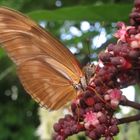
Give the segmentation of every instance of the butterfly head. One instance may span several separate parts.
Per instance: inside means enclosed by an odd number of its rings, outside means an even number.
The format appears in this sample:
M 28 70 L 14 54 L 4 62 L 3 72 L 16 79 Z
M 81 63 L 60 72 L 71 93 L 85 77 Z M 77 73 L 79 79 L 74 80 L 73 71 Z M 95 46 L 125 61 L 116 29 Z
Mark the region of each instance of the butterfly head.
M 83 72 L 84 74 L 80 79 L 79 83 L 78 84 L 74 84 L 75 89 L 83 91 L 85 91 L 87 86 L 88 86 L 89 83 L 91 78 L 95 75 L 95 65 L 91 64 L 89 64 L 83 68 Z

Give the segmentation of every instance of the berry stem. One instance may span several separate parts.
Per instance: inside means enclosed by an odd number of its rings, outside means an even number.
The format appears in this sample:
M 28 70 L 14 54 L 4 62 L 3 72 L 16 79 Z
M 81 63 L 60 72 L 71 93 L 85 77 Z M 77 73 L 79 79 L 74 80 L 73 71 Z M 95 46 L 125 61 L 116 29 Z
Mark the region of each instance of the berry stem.
M 140 104 L 129 100 L 127 98 L 123 98 L 125 99 L 121 100 L 120 105 L 127 106 L 129 106 L 136 109 L 140 110 Z
M 118 120 L 118 124 L 120 125 L 121 124 L 128 123 L 136 121 L 139 121 L 140 119 L 140 114 L 139 114 L 132 116 L 119 119 Z

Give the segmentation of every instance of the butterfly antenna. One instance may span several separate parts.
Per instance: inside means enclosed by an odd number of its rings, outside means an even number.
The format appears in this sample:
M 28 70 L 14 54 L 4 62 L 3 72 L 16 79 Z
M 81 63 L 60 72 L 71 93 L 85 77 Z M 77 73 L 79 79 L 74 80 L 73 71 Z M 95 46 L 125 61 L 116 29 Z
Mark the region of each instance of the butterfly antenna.
M 95 94 L 103 103 L 107 105 L 111 108 L 113 109 L 113 107 L 102 98 L 104 97 L 101 97 L 99 93 L 92 87 L 88 87 L 89 90 L 95 93 Z

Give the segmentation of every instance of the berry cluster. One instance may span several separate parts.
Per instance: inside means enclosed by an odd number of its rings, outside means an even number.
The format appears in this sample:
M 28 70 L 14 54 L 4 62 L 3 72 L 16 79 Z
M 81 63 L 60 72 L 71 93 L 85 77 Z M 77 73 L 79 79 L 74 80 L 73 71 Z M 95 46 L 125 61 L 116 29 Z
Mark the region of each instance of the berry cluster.
M 119 105 L 126 98 L 122 94 L 120 89 L 137 83 L 140 81 L 140 33 L 140 1 L 136 0 L 135 3 L 135 7 L 132 12 L 130 16 L 130 22 L 132 26 L 127 26 L 121 22 L 117 23 L 118 29 L 114 36 L 118 39 L 116 44 L 111 44 L 107 47 L 106 51 L 99 53 L 99 63 L 96 68 L 95 75 L 91 78 L 89 83 L 86 89 L 83 94 L 79 95 L 77 99 L 71 103 L 71 107 L 72 113 L 71 115 L 67 115 L 63 118 L 58 121 L 54 126 L 55 134 L 53 138 L 55 140 L 65 140 L 69 136 L 77 133 L 81 131 L 85 131 L 86 136 L 87 136 L 93 140 L 97 140 L 103 137 L 107 140 L 113 140 L 113 136 L 117 135 L 119 131 L 118 126 L 118 119 L 114 117 L 114 114 Z
M 102 137 L 102 136 L 106 137 L 107 140 L 112 139 L 112 136 L 116 135 L 119 131 L 117 124 L 117 119 L 113 117 L 114 109 L 115 108 L 118 106 L 118 103 L 121 98 L 121 94 L 120 90 L 115 89 L 107 92 L 104 97 L 104 100 L 99 98 L 103 97 L 104 96 L 99 97 L 95 94 L 92 92 L 88 90 L 83 94 L 78 97 L 78 99 L 71 104 L 72 115 L 67 115 L 62 119 L 59 120 L 58 123 L 54 124 L 54 129 L 56 133 L 54 136 L 54 140 L 64 140 L 69 136 L 77 133 L 81 131 L 85 131 L 85 134 L 90 138 L 93 140 L 96 140 Z M 106 103 L 106 104 L 104 103 L 105 101 Z
M 63 118 L 59 119 L 59 122 L 54 124 L 54 128 L 55 132 L 57 132 L 53 137 L 53 139 L 60 140 L 65 140 L 65 138 L 69 136 L 77 133 L 83 130 L 83 126 L 79 124 L 77 124 L 77 122 L 72 115 L 66 115 L 65 118 Z

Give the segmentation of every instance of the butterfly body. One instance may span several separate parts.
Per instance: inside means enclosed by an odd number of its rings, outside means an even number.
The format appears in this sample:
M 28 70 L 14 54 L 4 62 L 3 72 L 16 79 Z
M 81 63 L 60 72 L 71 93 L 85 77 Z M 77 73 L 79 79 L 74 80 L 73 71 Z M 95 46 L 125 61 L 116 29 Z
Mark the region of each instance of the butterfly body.
M 20 13 L 14 10 L 4 7 L 0 7 L 0 43 L 2 44 L 8 55 L 14 62 L 16 64 L 17 68 L 18 75 L 26 91 L 41 105 L 51 110 L 55 110 L 58 109 L 68 102 L 75 98 L 78 90 L 85 90 L 88 81 L 84 73 L 81 69 L 79 63 L 71 52 L 67 48 L 63 46 L 63 44 L 56 39 L 49 33 L 40 27 L 34 22 L 27 17 Z

